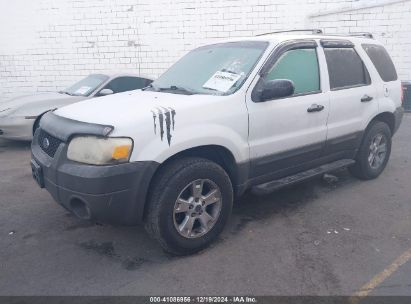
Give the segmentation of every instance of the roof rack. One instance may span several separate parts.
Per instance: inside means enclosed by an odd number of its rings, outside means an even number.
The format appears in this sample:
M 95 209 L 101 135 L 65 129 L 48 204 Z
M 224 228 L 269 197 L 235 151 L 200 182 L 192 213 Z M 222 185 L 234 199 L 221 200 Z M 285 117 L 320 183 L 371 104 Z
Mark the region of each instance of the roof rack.
M 373 35 L 371 34 L 373 33 L 365 32 L 355 32 L 351 33 L 348 33 L 349 36 L 364 37 L 372 39 L 374 39 Z
M 291 30 L 284 30 L 271 32 L 259 34 L 255 36 L 261 36 L 275 34 L 283 33 L 296 32 L 308 32 L 314 35 L 319 35 L 338 36 L 344 36 L 363 37 L 373 39 L 374 39 L 373 35 L 371 33 L 367 32 L 353 32 L 346 34 L 325 34 L 323 30 L 321 29 L 295 29 Z
M 296 32 L 311 32 L 311 34 L 323 34 L 323 30 L 321 29 L 295 29 L 291 30 L 284 30 L 271 32 L 259 34 L 255 36 L 261 36 L 275 34 L 281 33 Z
M 349 33 L 342 33 L 330 34 L 326 34 L 324 35 L 331 36 L 344 36 L 361 37 L 366 37 L 364 38 L 374 39 L 373 35 L 371 33 L 367 32 L 353 32 Z

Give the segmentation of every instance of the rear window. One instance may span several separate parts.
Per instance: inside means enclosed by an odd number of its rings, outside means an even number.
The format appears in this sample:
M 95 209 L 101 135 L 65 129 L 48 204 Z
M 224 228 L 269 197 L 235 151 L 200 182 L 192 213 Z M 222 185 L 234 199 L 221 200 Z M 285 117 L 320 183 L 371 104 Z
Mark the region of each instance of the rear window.
M 343 89 L 367 85 L 371 84 L 369 73 L 360 57 L 353 48 L 325 48 L 324 50 L 328 67 L 331 90 Z
M 398 78 L 394 65 L 388 53 L 384 47 L 379 45 L 369 44 L 363 44 L 362 46 L 368 55 L 372 62 L 376 68 L 380 76 L 385 82 L 394 81 Z

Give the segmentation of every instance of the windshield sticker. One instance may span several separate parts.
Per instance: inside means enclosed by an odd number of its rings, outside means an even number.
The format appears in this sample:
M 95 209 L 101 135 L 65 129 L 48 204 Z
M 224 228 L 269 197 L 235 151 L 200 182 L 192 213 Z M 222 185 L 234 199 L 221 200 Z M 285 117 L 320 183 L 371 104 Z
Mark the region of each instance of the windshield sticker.
M 176 112 L 173 108 L 169 108 L 161 107 L 161 110 L 160 108 L 156 108 L 152 110 L 151 111 L 153 116 L 154 128 L 154 134 L 157 134 L 157 124 L 156 122 L 158 117 L 158 121 L 161 141 L 163 141 L 164 135 L 164 125 L 167 133 L 167 140 L 169 147 L 171 143 L 172 134 L 171 136 L 171 131 L 174 131 L 175 123 L 175 118 Z
M 244 64 L 242 60 L 238 59 L 230 63 L 226 68 L 222 69 L 222 71 L 225 71 L 233 73 L 242 75 L 244 73 L 241 71 L 243 68 Z M 244 61 L 246 61 L 245 59 Z
M 81 87 L 74 92 L 74 94 L 83 95 L 87 93 L 88 93 L 91 88 L 92 87 L 87 86 L 83 86 Z
M 224 71 L 217 71 L 203 86 L 203 88 L 206 88 L 215 90 L 226 93 L 241 77 L 241 75 L 230 72 Z

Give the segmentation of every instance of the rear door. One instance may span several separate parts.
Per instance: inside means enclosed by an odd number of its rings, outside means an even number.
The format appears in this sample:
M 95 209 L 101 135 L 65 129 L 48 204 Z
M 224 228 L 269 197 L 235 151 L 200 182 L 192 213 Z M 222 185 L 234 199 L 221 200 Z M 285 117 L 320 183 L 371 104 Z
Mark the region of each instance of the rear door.
M 383 112 L 385 111 L 392 112 L 396 108 L 401 106 L 401 84 L 398 78 L 394 64 L 385 48 L 381 45 L 373 43 L 364 43 L 362 47 L 370 59 L 376 70 L 376 78 L 375 84 L 378 92 L 379 112 Z
M 325 59 L 317 53 L 317 43 L 313 40 L 287 42 L 277 48 L 259 73 L 260 79 L 255 79 L 246 97 L 249 114 L 249 138 L 251 165 L 251 178 L 263 177 L 274 178 L 291 174 L 298 171 L 304 163 L 308 163 L 319 158 L 325 143 L 327 129 L 326 125 L 328 113 L 328 97 L 322 93 L 320 62 L 321 64 Z M 274 79 L 287 79 L 293 81 L 295 88 L 294 95 L 284 98 L 259 102 L 254 98 L 254 93 L 260 82 Z M 308 110 L 317 106 L 317 110 L 313 111 Z
M 372 80 L 369 72 L 364 62 L 365 55 L 362 49 L 355 48 L 354 44 L 349 41 L 341 40 L 321 40 L 328 68 L 330 92 L 330 106 L 328 124 L 328 130 L 326 147 L 324 151 L 325 155 L 331 156 L 334 155 L 338 158 L 352 158 L 361 141 L 362 134 L 368 121 L 378 113 L 378 101 L 376 88 L 372 85 Z

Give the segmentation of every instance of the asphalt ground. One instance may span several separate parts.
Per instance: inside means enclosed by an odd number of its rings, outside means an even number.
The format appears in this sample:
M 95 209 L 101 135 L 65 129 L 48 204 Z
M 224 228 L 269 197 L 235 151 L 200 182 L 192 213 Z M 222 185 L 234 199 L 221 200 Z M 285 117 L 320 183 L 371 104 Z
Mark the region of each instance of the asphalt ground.
M 386 169 L 378 179 L 371 181 L 360 181 L 350 176 L 345 169 L 334 173 L 335 177 L 319 178 L 281 190 L 267 196 L 259 197 L 247 194 L 235 203 L 232 217 L 219 240 L 206 250 L 188 257 L 173 257 L 163 252 L 157 243 L 149 238 L 142 227 L 116 227 L 79 220 L 57 205 L 46 191 L 39 188 L 31 177 L 29 144 L 0 140 L 0 295 L 246 295 L 354 295 L 361 292 L 365 295 L 411 295 L 411 115 L 406 115 L 399 131 L 394 137 L 391 159 Z

